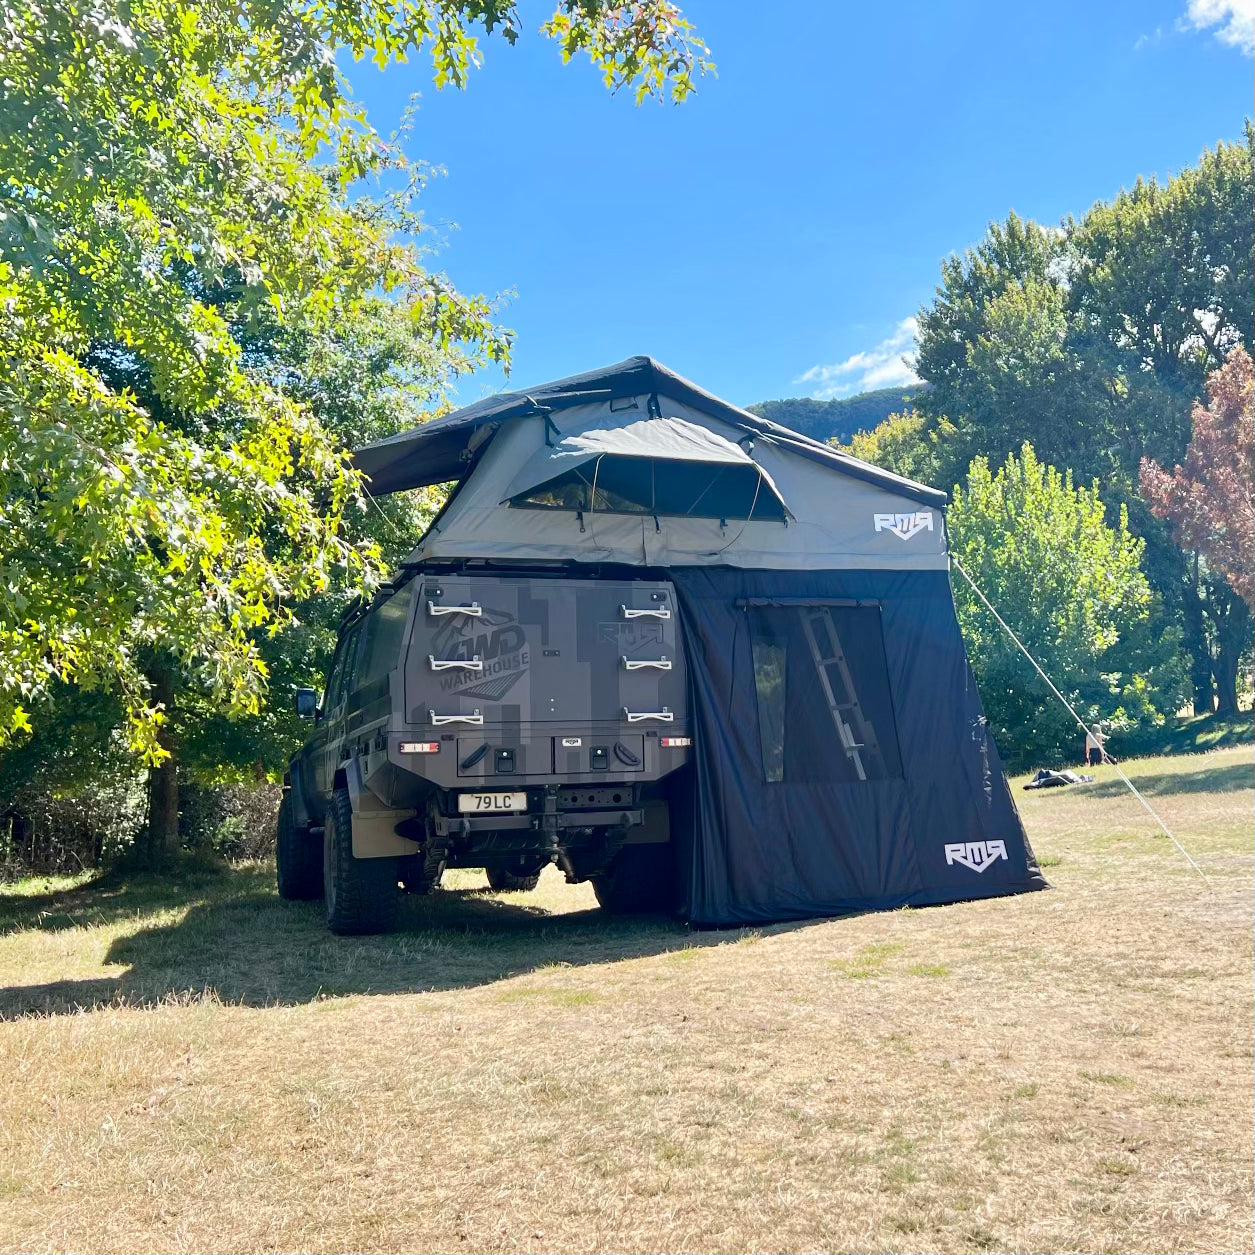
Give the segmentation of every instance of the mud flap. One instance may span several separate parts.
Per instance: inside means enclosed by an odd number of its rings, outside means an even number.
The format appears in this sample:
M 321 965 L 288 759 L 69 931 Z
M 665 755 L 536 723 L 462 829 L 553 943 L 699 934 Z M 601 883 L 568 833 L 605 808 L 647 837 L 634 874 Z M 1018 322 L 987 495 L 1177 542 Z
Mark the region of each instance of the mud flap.
M 416 816 L 415 809 L 394 809 L 386 807 L 378 797 L 362 783 L 359 761 L 353 758 L 344 768 L 352 812 L 352 850 L 354 858 L 363 859 L 412 855 L 420 852 L 422 843 L 397 835 L 396 824 Z

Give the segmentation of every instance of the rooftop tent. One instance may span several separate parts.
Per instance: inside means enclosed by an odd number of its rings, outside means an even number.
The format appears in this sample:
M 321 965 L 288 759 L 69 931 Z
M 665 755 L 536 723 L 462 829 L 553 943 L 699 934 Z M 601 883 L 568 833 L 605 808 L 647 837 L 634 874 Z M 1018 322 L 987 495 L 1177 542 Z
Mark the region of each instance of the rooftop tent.
M 617 366 L 518 393 L 502 394 L 358 451 L 354 459 L 376 494 L 453 481 L 457 486 L 446 507 L 412 554 L 412 560 L 564 561 L 674 567 L 717 563 L 747 569 L 946 568 L 942 493 L 893 475 L 717 399 L 648 358 L 631 358 Z M 912 531 L 909 545 L 899 537 L 904 528 Z
M 861 462 L 712 395 L 649 357 L 638 355 L 615 365 L 522 391 L 491 396 L 432 422 L 368 445 L 354 453 L 354 464 L 369 477 L 374 495 L 461 480 L 492 436 L 516 419 L 544 419 L 555 428 L 562 424 L 565 411 L 601 405 L 606 413 L 634 414 L 627 401 L 660 409 L 655 399 L 666 396 L 708 418 L 719 419 L 739 435 L 761 435 L 798 454 L 858 479 L 880 484 L 924 505 L 945 505 L 946 494 Z
M 497 396 L 357 452 L 355 459 L 376 494 L 456 481 L 445 510 L 413 551 L 414 563 L 547 561 L 668 571 L 679 600 L 696 737 L 687 822 L 678 824 L 686 916 L 699 924 L 732 924 L 1003 895 L 1045 887 L 1007 787 L 966 657 L 950 590 L 944 519 L 945 494 L 863 463 L 722 401 L 647 357 L 528 390 Z

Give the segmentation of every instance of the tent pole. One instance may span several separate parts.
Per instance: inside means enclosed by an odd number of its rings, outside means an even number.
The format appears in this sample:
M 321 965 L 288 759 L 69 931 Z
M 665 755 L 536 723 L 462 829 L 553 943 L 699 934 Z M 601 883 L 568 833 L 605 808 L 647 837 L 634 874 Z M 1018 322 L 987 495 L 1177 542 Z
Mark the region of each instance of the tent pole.
M 1017 635 L 1008 625 L 957 559 L 952 554 L 950 560 L 1003 629 L 1033 666 L 1038 673 L 1084 731 L 1098 743 L 1102 760 L 1113 766 L 1119 776 L 1208 887 L 1212 889 L 1211 883 L 1201 868 L 1117 763 L 1110 758 L 1101 739 L 1097 737 L 1051 680 Z

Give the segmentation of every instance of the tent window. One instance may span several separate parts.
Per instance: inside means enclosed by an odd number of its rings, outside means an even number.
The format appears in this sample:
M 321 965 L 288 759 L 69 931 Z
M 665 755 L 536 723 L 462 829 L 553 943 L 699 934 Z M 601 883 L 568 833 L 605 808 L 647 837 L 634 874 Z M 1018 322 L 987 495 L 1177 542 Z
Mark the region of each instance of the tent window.
M 783 607 L 752 607 L 748 608 L 763 777 L 768 782 L 814 783 L 869 780 L 902 777 L 901 764 L 884 651 L 879 606 L 798 605 Z
M 749 520 L 784 520 L 784 505 L 753 464 L 727 464 L 602 455 L 510 499 L 514 507 Z

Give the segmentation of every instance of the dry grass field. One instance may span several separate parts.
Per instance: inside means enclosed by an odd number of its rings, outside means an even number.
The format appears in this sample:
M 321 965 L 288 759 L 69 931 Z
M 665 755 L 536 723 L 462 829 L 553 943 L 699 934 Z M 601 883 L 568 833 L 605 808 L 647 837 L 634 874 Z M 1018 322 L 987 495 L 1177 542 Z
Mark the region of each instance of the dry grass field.
M 1209 875 L 1209 890 L 1106 769 L 1082 789 L 1015 794 L 1055 891 L 979 903 L 734 932 L 694 932 L 669 923 L 602 919 L 589 891 L 548 872 L 535 895 L 490 895 L 476 873 L 458 873 L 436 898 L 410 903 L 406 931 L 394 937 L 343 941 L 321 931 L 317 905 L 279 904 L 266 866 L 204 876 L 181 885 L 26 883 L 0 892 L 0 1249 L 61 1251 L 1252 1251 L 1252 751 L 1248 748 L 1130 764 L 1130 770 Z

